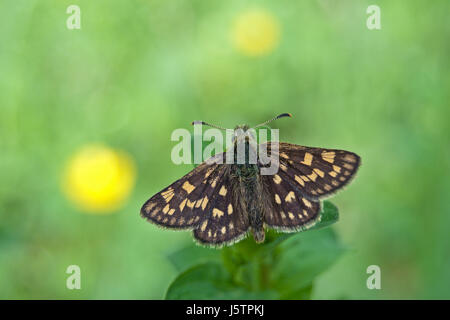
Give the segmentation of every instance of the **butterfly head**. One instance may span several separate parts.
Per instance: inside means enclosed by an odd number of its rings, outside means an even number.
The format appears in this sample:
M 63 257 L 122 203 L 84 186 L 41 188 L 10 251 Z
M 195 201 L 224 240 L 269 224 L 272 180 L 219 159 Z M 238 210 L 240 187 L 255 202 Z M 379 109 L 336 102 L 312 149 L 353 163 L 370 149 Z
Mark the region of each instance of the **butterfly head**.
M 232 139 L 233 143 L 236 142 L 247 142 L 255 139 L 255 131 L 250 129 L 255 129 L 261 126 L 263 126 L 274 120 L 285 117 L 292 117 L 291 113 L 283 113 L 274 118 L 271 119 L 252 128 L 247 125 L 239 125 L 234 128 L 233 138 Z M 218 126 L 207 123 L 203 121 L 193 121 L 191 125 L 206 125 L 215 128 L 223 130 L 228 130 L 228 129 Z
M 232 137 L 232 142 L 247 142 L 255 139 L 255 137 L 254 130 L 248 130 L 251 128 L 247 125 L 239 125 L 234 128 L 233 139 Z

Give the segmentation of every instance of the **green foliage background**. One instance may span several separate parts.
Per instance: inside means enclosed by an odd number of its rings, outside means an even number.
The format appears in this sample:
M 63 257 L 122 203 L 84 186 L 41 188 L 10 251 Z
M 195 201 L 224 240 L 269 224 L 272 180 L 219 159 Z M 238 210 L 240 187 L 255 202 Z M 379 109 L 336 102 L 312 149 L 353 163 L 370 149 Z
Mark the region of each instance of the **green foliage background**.
M 199 119 L 229 127 L 242 123 L 256 124 L 283 112 L 292 112 L 294 119 L 277 121 L 273 126 L 280 129 L 281 140 L 304 145 L 348 149 L 360 154 L 363 164 L 358 177 L 346 191 L 332 199 L 340 210 L 340 221 L 332 227 L 348 250 L 334 265 L 316 279 L 311 298 L 383 299 L 388 298 L 450 298 L 450 243 L 448 232 L 450 225 L 449 183 L 450 90 L 449 1 L 275 1 L 120 0 L 2 0 L 0 4 L 0 298 L 36 298 L 161 299 L 178 272 L 167 257 L 192 242 L 189 232 L 171 232 L 154 227 L 139 217 L 139 209 L 146 199 L 192 168 L 188 166 L 175 166 L 170 160 L 170 134 L 176 128 L 190 128 L 190 121 Z M 98 216 L 79 213 L 63 196 L 60 187 L 61 171 L 65 162 L 78 147 L 93 142 L 101 142 L 129 152 L 137 163 L 138 180 L 131 197 L 123 209 L 112 215 Z M 260 5 L 278 18 L 282 28 L 280 44 L 272 54 L 259 58 L 248 58 L 235 51 L 230 42 L 229 34 L 233 19 L 246 8 Z M 366 27 L 366 7 L 375 3 L 381 7 L 382 30 L 370 32 Z M 82 272 L 82 290 L 67 290 L 65 269 L 72 264 L 80 265 Z M 80 5 L 82 13 L 82 30 L 66 29 L 66 8 L 71 4 Z M 368 290 L 366 268 L 374 263 L 382 269 L 382 290 Z

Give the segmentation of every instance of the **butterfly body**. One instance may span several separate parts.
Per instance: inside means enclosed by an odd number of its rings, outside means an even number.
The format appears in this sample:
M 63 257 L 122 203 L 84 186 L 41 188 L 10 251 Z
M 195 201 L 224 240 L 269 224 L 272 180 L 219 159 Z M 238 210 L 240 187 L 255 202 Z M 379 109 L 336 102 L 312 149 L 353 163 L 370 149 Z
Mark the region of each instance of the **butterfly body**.
M 260 198 L 263 192 L 263 189 L 257 166 L 253 164 L 248 164 L 242 165 L 236 164 L 238 165 L 232 165 L 231 171 L 236 173 L 234 176 L 238 177 L 237 187 L 241 189 L 242 196 L 241 197 L 245 204 L 245 214 L 248 218 L 248 221 L 252 231 L 255 241 L 259 243 L 263 242 L 265 237 L 264 226 L 264 219 L 263 215 L 264 211 L 261 205 L 262 203 Z
M 189 173 L 149 199 L 141 208 L 141 215 L 152 223 L 168 228 L 193 230 L 194 238 L 201 244 L 216 246 L 228 245 L 243 239 L 250 231 L 258 244 L 265 241 L 265 228 L 273 228 L 282 232 L 293 232 L 307 229 L 320 220 L 321 199 L 331 195 L 348 183 L 355 174 L 360 164 L 360 158 L 354 153 L 342 150 L 305 147 L 287 143 L 277 143 L 275 148 L 272 142 L 257 145 L 251 134 L 244 134 L 249 126 L 237 126 L 234 132 L 232 151 L 233 163 L 227 163 L 226 158 L 227 152 L 218 154 L 205 161 Z M 256 152 L 261 148 L 265 148 L 270 156 L 275 156 L 279 163 L 279 169 L 275 174 L 263 175 L 262 170 L 265 166 Z M 243 145 L 244 155 L 239 157 L 239 147 Z
M 264 226 L 264 208 L 262 205 L 261 196 L 264 192 L 262 184 L 258 165 L 251 162 L 252 154 L 256 156 L 257 152 L 256 142 L 251 134 L 245 134 L 249 128 L 248 124 L 235 127 L 235 137 L 233 146 L 234 160 L 234 164 L 230 164 L 231 177 L 236 180 L 233 184 L 235 189 L 239 187 L 244 209 L 243 213 L 247 218 L 250 229 L 256 242 L 259 243 L 264 242 L 265 237 Z M 244 163 L 239 165 L 238 152 L 238 143 L 242 142 L 244 146 Z

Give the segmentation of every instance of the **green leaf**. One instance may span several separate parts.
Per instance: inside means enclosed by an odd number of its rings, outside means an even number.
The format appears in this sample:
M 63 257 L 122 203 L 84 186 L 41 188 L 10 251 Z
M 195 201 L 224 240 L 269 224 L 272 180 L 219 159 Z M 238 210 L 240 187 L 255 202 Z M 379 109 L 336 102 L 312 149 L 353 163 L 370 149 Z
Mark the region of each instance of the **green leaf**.
M 322 220 L 308 230 L 314 230 L 323 228 L 328 226 L 338 221 L 339 219 L 339 214 L 338 209 L 335 205 L 328 201 L 324 201 L 323 204 L 322 210 L 320 214 Z
M 165 299 L 194 299 L 205 300 L 216 299 L 220 300 L 237 299 L 241 300 L 252 299 L 277 299 L 280 297 L 276 292 L 267 290 L 258 292 L 252 292 L 238 286 L 233 283 L 229 274 L 224 267 L 216 263 L 207 263 L 192 267 L 179 275 L 170 285 L 166 293 Z
M 209 262 L 221 262 L 221 254 L 220 250 L 209 248 L 203 247 L 193 244 L 192 244 L 167 255 L 168 259 L 176 269 L 176 270 L 180 272 L 185 270 L 195 265 L 204 263 Z
M 179 275 L 171 285 L 167 294 L 168 299 L 244 299 L 262 299 L 268 295 L 276 295 L 284 299 L 310 299 L 314 279 L 337 259 L 344 249 L 337 241 L 333 232 L 330 228 L 322 229 L 337 221 L 339 216 L 337 209 L 332 203 L 325 201 L 321 214 L 321 221 L 312 228 L 306 231 L 295 233 L 279 233 L 270 229 L 266 233 L 266 242 L 262 244 L 256 244 L 251 236 L 232 246 L 218 250 L 192 245 L 176 251 L 168 256 L 169 259 L 178 271 L 186 271 Z M 203 293 L 193 292 L 197 290 Z
M 311 284 L 316 277 L 330 267 L 346 249 L 338 242 L 334 231 L 329 227 L 324 229 L 298 233 L 288 239 L 281 244 L 278 258 L 272 269 L 271 287 L 275 288 L 281 295 L 283 299 L 291 299 L 296 298 L 296 294 Z
M 310 300 L 311 298 L 312 293 L 313 285 L 311 282 L 310 284 L 298 290 L 290 292 L 290 293 L 283 296 L 283 299 L 288 300 Z

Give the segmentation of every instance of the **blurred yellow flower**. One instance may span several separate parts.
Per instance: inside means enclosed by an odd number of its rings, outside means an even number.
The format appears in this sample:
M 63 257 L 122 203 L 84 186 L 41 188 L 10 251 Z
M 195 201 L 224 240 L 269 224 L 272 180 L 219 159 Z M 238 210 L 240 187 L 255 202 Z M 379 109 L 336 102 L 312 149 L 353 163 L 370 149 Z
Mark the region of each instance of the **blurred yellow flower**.
M 261 9 L 252 9 L 243 13 L 236 18 L 232 32 L 232 39 L 237 50 L 246 55 L 251 56 L 261 56 L 270 53 L 278 44 L 280 36 L 280 28 L 277 19 L 268 11 Z
M 72 156 L 66 166 L 63 179 L 63 187 L 65 192 L 69 199 L 83 211 L 93 213 L 109 213 L 118 209 L 122 206 L 127 199 L 135 182 L 135 166 L 133 160 L 125 153 L 99 145 L 89 145 L 84 147 Z

